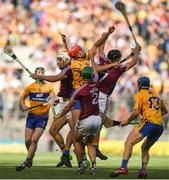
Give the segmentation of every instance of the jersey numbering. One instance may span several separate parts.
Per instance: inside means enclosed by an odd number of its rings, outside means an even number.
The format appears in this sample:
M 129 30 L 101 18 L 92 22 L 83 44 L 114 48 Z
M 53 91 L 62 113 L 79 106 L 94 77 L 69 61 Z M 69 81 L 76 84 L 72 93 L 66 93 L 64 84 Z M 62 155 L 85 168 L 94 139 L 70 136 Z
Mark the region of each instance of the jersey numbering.
M 159 110 L 160 108 L 160 99 L 158 97 L 152 96 L 149 98 L 150 106 L 150 108 L 155 108 L 153 109 Z

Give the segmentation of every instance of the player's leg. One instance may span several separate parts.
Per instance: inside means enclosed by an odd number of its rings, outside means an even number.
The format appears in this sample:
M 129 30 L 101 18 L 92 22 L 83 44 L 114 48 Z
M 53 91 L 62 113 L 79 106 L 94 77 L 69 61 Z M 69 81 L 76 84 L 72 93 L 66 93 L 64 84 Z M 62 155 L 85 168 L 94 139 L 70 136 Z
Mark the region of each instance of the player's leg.
M 126 141 L 125 140 L 125 145 L 123 155 L 123 159 L 121 163 L 121 167 L 111 174 L 110 176 L 113 177 L 119 176 L 121 174 L 128 174 L 128 170 L 127 167 L 128 161 L 130 158 L 132 154 L 133 146 L 139 142 L 144 138 L 143 134 L 140 133 L 134 128 L 129 134 Z
M 32 141 L 32 138 L 34 133 L 36 122 L 34 118 L 31 114 L 28 113 L 28 115 L 26 119 L 26 123 L 25 134 L 25 143 L 27 150 L 28 152 Z M 16 171 L 21 171 L 25 169 L 26 167 L 27 169 L 27 165 L 25 163 L 25 161 L 21 163 L 17 166 L 16 167 Z
M 102 118 L 102 122 L 104 122 L 104 117 L 107 111 L 109 102 L 108 100 L 108 96 L 105 94 L 101 92 L 99 92 L 99 106 L 100 114 Z M 96 150 L 96 156 L 100 158 L 102 160 L 106 160 L 109 158 L 103 154 L 99 149 L 100 131 L 99 130 L 99 132 L 95 137 L 93 143 L 94 146 Z
M 96 164 L 96 148 L 93 146 L 94 136 L 90 136 L 87 138 L 87 142 L 88 154 L 92 165 L 91 172 L 89 173 L 94 174 L 95 174 Z
M 102 117 L 98 116 L 93 115 L 93 116 L 88 117 L 86 120 L 84 128 L 84 132 L 85 130 L 87 135 L 88 134 L 86 139 L 88 150 L 88 155 L 89 155 L 92 166 L 91 169 L 90 174 L 95 174 L 96 168 L 96 153 L 97 155 L 95 147 L 93 145 L 94 140 L 96 135 L 100 130 L 102 122 L 101 118 Z
M 56 143 L 57 143 L 61 150 L 62 152 L 65 148 L 65 145 L 63 137 L 60 133 L 59 131 L 60 131 L 67 122 L 67 120 L 65 116 L 63 117 L 62 117 L 59 119 L 53 121 L 51 126 L 49 130 L 50 135 L 51 135 Z
M 79 119 L 80 113 L 81 112 L 80 109 L 80 102 L 77 101 L 73 107 L 72 114 L 72 119 L 70 120 L 71 122 L 71 127 L 72 127 L 69 132 L 67 136 L 69 136 L 66 139 L 65 150 L 64 148 L 63 154 L 61 158 L 61 159 L 67 167 L 72 167 L 70 160 L 70 148 L 72 144 L 72 140 L 74 144 L 75 140 L 74 142 L 74 136 L 76 123 Z
M 73 141 L 72 136 L 72 123 L 73 123 L 71 118 L 69 117 L 68 117 L 69 119 L 67 121 L 69 125 L 70 129 L 66 137 L 66 143 L 63 151 L 63 155 L 61 156 L 61 160 L 56 166 L 56 167 L 60 167 L 64 165 L 66 165 L 68 167 L 72 167 L 70 159 L 71 161 L 72 157 L 69 152 L 70 151 L 70 147 L 71 147 Z
M 148 138 L 146 138 L 141 147 L 142 157 L 142 164 L 138 174 L 138 178 L 143 178 L 147 177 L 147 165 L 149 161 L 150 156 L 149 155 L 149 151 L 150 149 L 159 138 L 163 132 L 163 127 L 158 125 L 154 125 L 152 124 L 153 127 L 150 135 Z
M 31 144 L 29 148 L 28 154 L 27 157 L 28 159 L 32 159 L 33 160 L 34 155 L 37 149 L 38 142 L 40 138 L 44 131 L 44 129 L 42 128 L 36 128 L 33 134 Z
M 34 132 L 34 129 L 29 128 L 25 128 L 25 145 L 27 149 L 28 152 L 30 146 L 32 137 Z
M 74 136 L 75 144 L 75 150 L 76 156 L 78 163 L 78 164 L 82 163 L 83 157 L 83 150 L 81 144 L 83 137 L 82 135 L 76 132 L 74 133 L 75 137 Z
M 147 176 L 147 170 L 146 172 L 148 162 L 149 160 L 149 150 L 156 141 L 148 138 L 146 138 L 141 147 L 142 157 L 142 165 L 138 173 L 138 178 L 146 178 Z
M 80 110 L 78 109 L 73 109 L 72 112 L 72 119 L 69 120 L 70 130 L 67 135 L 66 140 L 65 148 L 63 152 L 63 155 L 61 157 L 61 162 L 62 160 L 64 164 L 68 167 L 72 167 L 70 160 L 70 149 L 73 141 L 74 144 L 74 132 L 76 123 L 79 118 L 80 114 Z

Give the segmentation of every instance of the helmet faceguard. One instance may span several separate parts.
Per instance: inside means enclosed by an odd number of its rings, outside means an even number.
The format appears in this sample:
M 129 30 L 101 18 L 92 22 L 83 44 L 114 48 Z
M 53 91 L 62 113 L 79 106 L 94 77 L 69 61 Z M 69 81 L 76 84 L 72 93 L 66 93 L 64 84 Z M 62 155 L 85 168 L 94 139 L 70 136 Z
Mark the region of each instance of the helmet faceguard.
M 76 58 L 84 57 L 85 56 L 85 52 L 80 46 L 76 45 L 75 45 L 69 50 L 68 55 L 72 58 L 78 57 Z
M 45 69 L 42 67 L 38 67 L 35 69 L 35 73 L 42 74 L 44 74 L 45 73 Z
M 62 61 L 66 61 L 70 62 L 71 60 L 71 59 L 67 52 L 61 52 L 57 54 L 57 61 L 62 60 Z

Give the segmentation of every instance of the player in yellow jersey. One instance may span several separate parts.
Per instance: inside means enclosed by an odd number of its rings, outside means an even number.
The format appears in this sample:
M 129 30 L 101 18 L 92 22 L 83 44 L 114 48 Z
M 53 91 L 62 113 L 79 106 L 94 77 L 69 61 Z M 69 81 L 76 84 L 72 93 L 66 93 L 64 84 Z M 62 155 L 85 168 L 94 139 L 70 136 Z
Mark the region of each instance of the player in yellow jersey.
M 42 84 L 43 85 L 38 85 L 37 81 L 29 85 L 23 92 L 20 99 L 20 105 L 23 110 L 28 110 L 28 113 L 26 121 L 25 136 L 25 144 L 28 152 L 26 160 L 22 163 L 16 167 L 16 171 L 20 171 L 26 169 L 24 168 L 29 168 L 32 166 L 33 158 L 37 149 L 37 145 L 40 138 L 43 133 L 48 121 L 48 116 L 50 108 L 50 105 L 39 106 L 39 107 L 33 109 L 29 109 L 29 107 L 25 104 L 25 100 L 29 97 L 30 105 L 30 107 L 38 105 L 47 102 L 47 98 L 51 95 L 54 95 L 54 91 L 51 85 L 47 83 L 42 80 L 40 80 Z M 43 67 L 40 67 L 36 68 L 35 73 L 39 75 L 44 75 L 45 71 Z
M 130 157 L 131 157 L 132 153 L 133 146 L 139 142 L 145 137 L 146 137 L 141 147 L 142 157 L 142 164 L 141 169 L 140 169 L 138 174 L 138 178 L 146 178 L 147 174 L 147 166 L 149 159 L 149 151 L 153 144 L 158 140 L 161 135 L 163 131 L 163 115 L 167 114 L 168 112 L 165 105 L 163 101 L 158 94 L 150 90 L 150 80 L 149 78 L 145 76 L 138 79 L 138 84 L 139 92 L 135 94 L 134 101 L 134 108 L 132 113 L 129 117 L 129 118 L 121 122 L 121 126 L 125 126 L 130 123 L 129 122 L 133 120 L 139 115 L 141 115 L 141 118 L 138 125 L 131 131 L 125 143 L 125 148 L 123 154 L 123 159 L 121 165 L 121 167 L 111 174 L 111 177 L 115 177 L 120 175 L 121 174 L 127 174 L 128 172 L 127 164 Z
M 101 38 L 96 41 L 93 45 L 91 49 L 86 52 L 85 51 L 83 48 L 77 45 L 75 45 L 69 50 L 66 44 L 66 39 L 64 35 L 62 35 L 62 38 L 65 45 L 65 49 L 67 49 L 68 53 L 68 55 L 72 58 L 70 66 L 73 74 L 73 80 L 72 84 L 74 89 L 75 90 L 79 88 L 84 84 L 84 80 L 81 75 L 81 73 L 85 67 L 90 65 L 90 60 L 95 54 L 97 50 L 105 41 L 109 35 L 113 33 L 115 29 L 114 26 L 110 26 L 107 32 L 103 33 Z M 80 113 L 80 103 L 78 100 L 73 107 L 72 110 L 72 115 L 73 127 L 71 130 L 72 135 L 74 133 L 74 129 L 76 124 L 79 119 Z M 65 149 L 63 153 L 62 159 L 63 159 L 66 161 L 64 162 L 69 161 L 69 152 L 70 146 L 66 145 L 68 144 L 66 143 Z M 104 65 L 107 66 L 112 66 L 110 65 Z

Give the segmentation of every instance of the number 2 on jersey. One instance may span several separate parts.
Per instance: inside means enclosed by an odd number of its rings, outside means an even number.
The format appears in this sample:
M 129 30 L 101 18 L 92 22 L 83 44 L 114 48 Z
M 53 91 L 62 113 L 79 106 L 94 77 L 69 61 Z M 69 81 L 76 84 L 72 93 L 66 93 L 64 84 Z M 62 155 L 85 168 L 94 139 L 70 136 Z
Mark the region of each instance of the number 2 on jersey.
M 98 104 L 98 98 L 99 94 L 97 93 L 93 93 L 92 96 L 93 100 L 92 103 L 93 105 Z

